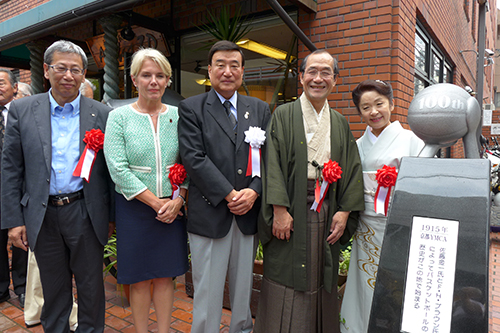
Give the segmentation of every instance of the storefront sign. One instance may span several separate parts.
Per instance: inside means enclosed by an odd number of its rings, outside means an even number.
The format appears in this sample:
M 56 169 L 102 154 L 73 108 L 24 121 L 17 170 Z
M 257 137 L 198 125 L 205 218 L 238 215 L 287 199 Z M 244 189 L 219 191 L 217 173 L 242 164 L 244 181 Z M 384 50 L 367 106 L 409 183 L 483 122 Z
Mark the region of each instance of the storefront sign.
M 158 50 L 163 53 L 168 58 L 171 54 L 170 50 L 164 39 L 163 34 L 158 32 L 141 27 L 132 27 L 136 37 L 130 41 L 124 40 L 118 32 L 119 53 L 118 58 L 120 67 L 124 65 L 123 58 L 123 53 L 128 53 L 132 54 L 141 47 L 146 48 L 150 47 Z M 104 59 L 104 34 L 86 40 L 88 46 L 96 64 L 99 69 L 103 69 L 105 64 Z
M 483 110 L 483 126 L 488 126 L 492 125 L 492 110 Z
M 491 127 L 491 133 L 489 134 L 494 135 L 500 135 L 500 124 L 492 124 Z
M 409 333 L 424 332 L 450 332 L 453 298 L 459 222 L 455 221 L 422 217 L 413 217 L 412 230 L 405 291 L 401 331 Z

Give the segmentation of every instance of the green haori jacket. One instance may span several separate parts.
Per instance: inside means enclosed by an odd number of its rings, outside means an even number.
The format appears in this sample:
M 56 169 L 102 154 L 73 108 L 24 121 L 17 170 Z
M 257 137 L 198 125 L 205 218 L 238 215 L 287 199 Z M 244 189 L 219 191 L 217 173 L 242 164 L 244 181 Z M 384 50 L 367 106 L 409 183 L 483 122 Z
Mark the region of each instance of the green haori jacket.
M 266 132 L 265 177 L 262 177 L 263 193 L 263 202 L 259 222 L 259 235 L 264 249 L 264 276 L 274 281 L 300 291 L 307 291 L 306 243 L 307 191 L 307 146 L 300 100 L 277 107 Z M 347 243 L 358 226 L 357 212 L 364 210 L 362 168 L 356 143 L 345 117 L 330 108 L 331 120 L 331 160 L 337 162 L 342 169 L 341 179 L 329 186 L 329 200 L 330 208 L 324 243 L 325 258 L 324 267 L 324 287 L 330 293 L 337 284 L 339 259 L 339 241 L 332 245 L 327 244 L 326 239 L 333 215 L 338 211 L 351 211 L 344 233 L 340 240 L 342 244 Z M 280 240 L 272 235 L 273 205 L 286 206 L 294 221 L 290 242 Z

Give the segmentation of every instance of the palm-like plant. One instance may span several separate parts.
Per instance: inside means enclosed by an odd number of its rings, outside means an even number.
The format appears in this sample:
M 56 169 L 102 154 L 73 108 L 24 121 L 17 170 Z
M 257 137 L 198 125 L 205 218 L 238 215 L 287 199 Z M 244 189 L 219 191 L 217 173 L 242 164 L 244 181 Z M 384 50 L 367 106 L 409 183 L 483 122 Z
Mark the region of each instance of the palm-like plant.
M 198 28 L 208 33 L 218 40 L 227 40 L 235 43 L 242 39 L 251 29 L 250 25 L 243 26 L 244 21 L 241 15 L 241 7 L 238 8 L 233 18 L 231 18 L 228 5 L 221 8 L 220 14 L 218 15 L 210 11 L 208 13 L 211 22 L 207 24 L 204 24 Z
M 219 16 L 209 10 L 208 12 L 210 19 L 210 23 L 199 26 L 199 29 L 213 36 L 217 40 L 227 40 L 236 43 L 244 37 L 252 29 L 250 24 L 243 26 L 244 20 L 241 14 L 241 7 L 238 8 L 233 18 L 231 18 L 230 11 L 228 6 L 222 6 Z M 249 95 L 248 89 L 244 80 L 243 79 L 242 85 L 247 95 Z M 214 43 L 207 42 L 206 48 L 210 48 Z

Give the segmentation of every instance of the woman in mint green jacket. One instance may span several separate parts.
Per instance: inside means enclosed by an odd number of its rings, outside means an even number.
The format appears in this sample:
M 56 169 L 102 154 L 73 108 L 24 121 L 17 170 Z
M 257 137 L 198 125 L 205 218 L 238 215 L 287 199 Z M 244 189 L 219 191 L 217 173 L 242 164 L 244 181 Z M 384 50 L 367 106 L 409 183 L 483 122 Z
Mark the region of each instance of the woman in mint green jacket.
M 137 102 L 118 108 L 110 113 L 106 128 L 104 144 L 104 152 L 111 176 L 116 185 L 116 218 L 118 265 L 118 283 L 131 284 L 131 294 L 130 301 L 136 332 L 147 332 L 150 305 L 152 300 L 154 304 L 158 321 L 158 332 L 169 332 L 174 289 L 173 278 L 186 272 L 188 268 L 187 235 L 182 210 L 185 200 L 187 186 L 186 181 L 180 186 L 180 191 L 173 196 L 174 190 L 169 179 L 170 167 L 179 161 L 179 154 L 177 130 L 178 113 L 176 107 L 162 104 L 161 99 L 170 79 L 171 67 L 167 60 L 159 51 L 152 49 L 142 49 L 134 54 L 131 69 L 131 76 L 139 94 Z M 152 299 L 150 290 L 153 285 Z

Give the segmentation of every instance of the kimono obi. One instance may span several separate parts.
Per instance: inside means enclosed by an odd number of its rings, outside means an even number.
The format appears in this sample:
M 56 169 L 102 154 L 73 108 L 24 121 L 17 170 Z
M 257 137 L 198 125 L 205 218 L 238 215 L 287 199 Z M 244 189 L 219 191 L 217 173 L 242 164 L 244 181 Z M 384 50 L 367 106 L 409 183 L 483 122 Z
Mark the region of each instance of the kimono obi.
M 369 203 L 373 203 L 374 201 L 375 195 L 377 190 L 378 184 L 376 180 L 376 171 L 363 171 L 364 193 L 364 201 Z M 392 187 L 391 192 L 391 199 L 389 200 L 392 200 L 392 196 L 394 191 L 394 187 Z

